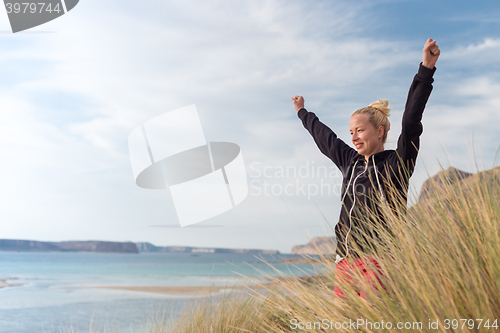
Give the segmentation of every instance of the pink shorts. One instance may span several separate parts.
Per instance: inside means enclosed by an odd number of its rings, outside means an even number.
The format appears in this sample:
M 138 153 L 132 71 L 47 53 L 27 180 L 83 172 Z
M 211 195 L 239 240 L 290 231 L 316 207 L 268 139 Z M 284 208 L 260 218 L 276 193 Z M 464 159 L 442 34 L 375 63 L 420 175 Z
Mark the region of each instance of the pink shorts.
M 352 272 L 356 270 L 361 270 L 360 275 L 373 289 L 378 290 L 378 286 L 382 286 L 386 291 L 387 290 L 380 279 L 384 277 L 380 270 L 380 266 L 374 257 L 370 256 L 353 259 L 344 259 L 337 264 L 336 269 L 336 279 L 339 279 L 350 284 L 353 283 Z M 334 291 L 335 297 L 346 298 L 346 297 L 339 287 L 335 286 Z M 366 299 L 366 294 L 362 290 L 358 290 L 357 293 L 361 298 Z M 369 262 L 373 263 L 376 269 L 375 271 L 370 267 Z

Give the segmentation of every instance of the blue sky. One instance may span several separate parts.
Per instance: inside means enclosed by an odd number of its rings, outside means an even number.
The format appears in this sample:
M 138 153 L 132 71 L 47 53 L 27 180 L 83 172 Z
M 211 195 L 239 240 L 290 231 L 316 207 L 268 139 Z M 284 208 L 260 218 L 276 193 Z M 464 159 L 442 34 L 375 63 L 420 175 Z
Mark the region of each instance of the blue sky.
M 421 59 L 421 50 L 427 38 L 435 38 L 443 52 L 436 66 L 434 89 L 424 114 L 420 156 L 410 185 L 417 195 L 424 180 L 439 171 L 438 160 L 446 168 L 452 165 L 468 172 L 475 171 L 473 149 L 481 170 L 491 168 L 499 144 L 498 133 L 500 97 L 500 3 L 496 1 L 237 1 L 150 1 L 146 2 L 82 0 L 69 14 L 23 33 L 11 34 L 6 12 L 0 12 L 0 218 L 3 238 L 46 240 L 81 240 L 148 241 L 158 245 L 263 248 L 289 252 L 293 245 L 308 242 L 308 237 L 332 234 L 319 211 L 325 215 L 332 228 L 338 217 L 340 198 L 337 194 L 293 195 L 264 195 L 264 180 L 275 187 L 329 184 L 331 188 L 340 182 L 332 163 L 321 154 L 297 117 L 289 98 L 296 94 L 305 96 L 307 109 L 314 112 L 344 140 L 350 144 L 348 122 L 351 112 L 383 97 L 390 100 L 392 126 L 385 149 L 395 149 L 407 91 Z M 239 206 L 202 224 L 225 225 L 221 228 L 155 228 L 150 226 L 177 223 L 174 206 L 168 192 L 139 189 L 134 183 L 128 155 L 127 140 L 129 133 L 143 122 L 160 114 L 191 104 L 197 106 L 207 141 L 230 141 L 242 147 L 251 194 Z M 287 167 L 312 169 L 322 166 L 333 173 L 325 177 L 257 176 L 265 167 L 276 172 Z

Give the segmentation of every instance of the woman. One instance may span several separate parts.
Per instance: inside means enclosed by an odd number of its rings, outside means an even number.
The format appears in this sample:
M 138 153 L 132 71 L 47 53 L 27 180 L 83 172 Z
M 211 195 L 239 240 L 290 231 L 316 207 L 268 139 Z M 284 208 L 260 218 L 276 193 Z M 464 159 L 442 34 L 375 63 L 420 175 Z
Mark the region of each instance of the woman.
M 376 222 L 387 228 L 382 210 L 376 203 L 383 199 L 397 212 L 401 204 L 387 188 L 386 183 L 391 184 L 406 205 L 409 179 L 413 172 L 419 148 L 419 138 L 423 130 L 421 121 L 424 108 L 432 90 L 433 76 L 440 51 L 435 40 L 428 39 L 423 49 L 423 60 L 409 90 L 402 122 L 402 131 L 399 137 L 396 150 L 385 150 L 384 145 L 390 128 L 388 100 L 380 100 L 354 112 L 350 120 L 351 139 L 355 149 L 348 146 L 328 127 L 319 121 L 318 117 L 304 108 L 304 100 L 302 96 L 291 97 L 294 107 L 305 128 L 309 131 L 321 152 L 331 159 L 343 173 L 342 206 L 339 221 L 335 228 L 337 243 L 336 257 L 337 275 L 341 278 L 350 279 L 349 269 L 362 269 L 367 279 L 380 281 L 378 276 L 366 268 L 366 262 L 371 261 L 379 269 L 377 261 L 372 257 L 360 257 L 367 249 L 367 238 L 352 231 L 366 230 L 366 209 L 370 209 L 374 216 L 379 216 Z M 336 286 L 335 294 L 340 297 L 344 297 L 343 293 Z M 354 251 L 352 242 L 354 242 L 360 253 Z M 355 260 L 343 260 L 349 257 Z

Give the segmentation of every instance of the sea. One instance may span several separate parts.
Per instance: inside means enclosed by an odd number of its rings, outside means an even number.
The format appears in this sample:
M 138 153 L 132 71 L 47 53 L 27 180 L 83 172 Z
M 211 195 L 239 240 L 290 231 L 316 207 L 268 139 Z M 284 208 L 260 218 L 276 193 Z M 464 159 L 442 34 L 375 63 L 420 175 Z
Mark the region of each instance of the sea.
M 273 255 L 258 255 L 222 253 L 142 253 L 135 254 L 121 253 L 53 252 L 6 252 L 0 252 L 0 279 L 8 283 L 19 285 L 0 288 L 0 333 L 67 332 L 117 332 L 128 333 L 149 332 L 148 327 L 160 318 L 165 321 L 175 321 L 185 308 L 191 304 L 196 297 L 174 296 L 125 290 L 93 289 L 92 286 L 230 286 L 247 284 L 251 278 L 261 278 L 278 274 L 268 263 L 286 275 L 303 275 L 312 274 L 315 268 L 307 264 L 286 264 L 277 262 L 284 259 L 301 257 L 287 254 Z

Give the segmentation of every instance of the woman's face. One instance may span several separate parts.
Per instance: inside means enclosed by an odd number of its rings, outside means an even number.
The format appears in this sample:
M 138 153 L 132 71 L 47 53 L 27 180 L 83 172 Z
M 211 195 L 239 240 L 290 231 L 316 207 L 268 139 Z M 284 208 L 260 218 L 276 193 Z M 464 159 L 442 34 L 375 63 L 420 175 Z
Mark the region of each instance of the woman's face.
M 384 150 L 383 145 L 382 139 L 383 135 L 383 128 L 381 125 L 377 131 L 369 121 L 369 115 L 365 114 L 356 114 L 351 117 L 350 122 L 350 128 L 351 138 L 354 145 L 359 154 L 364 156 L 368 158 L 371 155 Z

